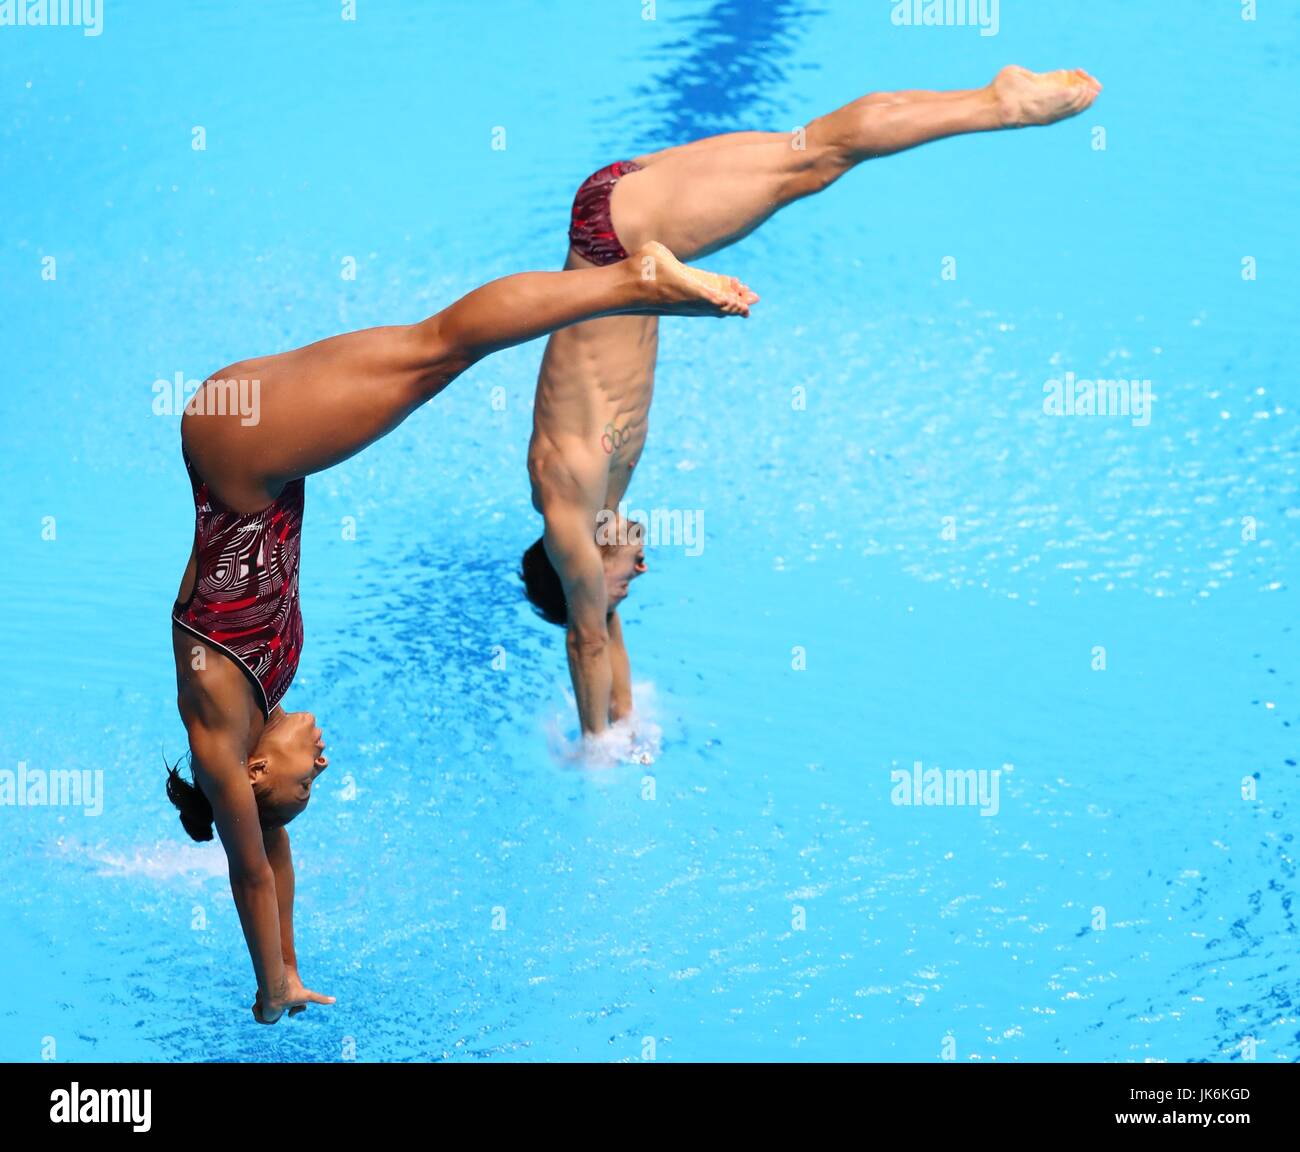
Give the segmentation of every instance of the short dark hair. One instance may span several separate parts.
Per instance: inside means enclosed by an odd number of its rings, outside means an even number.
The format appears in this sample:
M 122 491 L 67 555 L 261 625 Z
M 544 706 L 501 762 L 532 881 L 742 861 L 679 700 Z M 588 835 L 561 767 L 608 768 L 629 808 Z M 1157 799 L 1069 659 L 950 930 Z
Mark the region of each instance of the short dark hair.
M 178 771 L 180 760 L 175 765 L 167 765 L 168 774 L 166 789 L 168 798 L 179 811 L 182 825 L 192 839 L 202 842 L 213 840 L 214 814 L 208 800 L 193 781 L 193 772 L 191 766 L 191 781 L 183 780 Z
M 567 603 L 562 582 L 546 552 L 543 539 L 539 537 L 523 554 L 521 572 L 527 598 L 541 617 L 551 623 L 562 627 L 568 625 Z

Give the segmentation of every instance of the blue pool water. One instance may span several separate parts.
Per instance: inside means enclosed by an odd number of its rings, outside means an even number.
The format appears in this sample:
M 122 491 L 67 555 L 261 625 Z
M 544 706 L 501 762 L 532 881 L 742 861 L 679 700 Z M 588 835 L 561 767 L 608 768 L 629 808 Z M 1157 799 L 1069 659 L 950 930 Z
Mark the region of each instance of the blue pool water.
M 652 22 L 640 2 L 366 3 L 345 23 L 336 4 L 108 3 L 102 31 L 0 28 L 0 338 L 3 342 L 0 768 L 103 770 L 103 809 L 0 807 L 0 1059 L 774 1059 L 1295 1061 L 1300 1054 L 1296 944 L 1298 431 L 1295 387 L 1300 143 L 1293 114 L 1300 12 L 1266 3 L 1249 23 L 1233 3 L 1002 0 L 999 29 L 895 27 L 887 0 L 660 0 Z M 559 264 L 572 191 L 595 166 L 717 130 L 794 126 L 869 89 L 973 86 L 1007 64 L 1087 66 L 1107 87 L 1093 111 L 1052 131 L 961 139 L 867 166 L 713 261 L 764 295 L 748 324 L 666 323 L 650 446 L 631 493 L 633 505 L 704 511 L 705 549 L 659 548 L 624 613 L 635 676 L 661 734 L 655 763 L 584 772 L 554 752 L 572 732 L 561 635 L 534 620 L 511 572 L 537 528 L 524 471 L 538 345 L 493 357 L 382 444 L 308 484 L 303 568 L 307 648 L 287 704 L 319 715 L 333 760 L 310 811 L 293 826 L 303 978 L 339 1003 L 265 1030 L 247 1016 L 254 986 L 217 847 L 190 844 L 162 795 L 162 759 L 181 754 L 167 620 L 193 530 L 174 417 L 153 414 L 153 384 L 354 328 L 419 319 L 492 275 Z M 1045 415 L 1042 385 L 1064 375 L 1151 380 L 1151 421 Z M 893 804 L 891 771 L 916 763 L 999 780 L 998 809 Z

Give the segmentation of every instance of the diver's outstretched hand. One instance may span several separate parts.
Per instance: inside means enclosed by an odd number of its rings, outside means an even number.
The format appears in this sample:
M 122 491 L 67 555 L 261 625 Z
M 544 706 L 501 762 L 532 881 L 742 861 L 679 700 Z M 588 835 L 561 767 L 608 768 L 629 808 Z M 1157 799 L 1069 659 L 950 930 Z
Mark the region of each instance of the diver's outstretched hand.
M 286 1011 L 292 1016 L 305 1011 L 307 1004 L 335 1004 L 335 997 L 321 994 L 306 988 L 303 984 L 295 968 L 286 967 L 286 977 L 279 996 L 264 998 L 260 988 L 251 1011 L 258 1023 L 274 1025 Z

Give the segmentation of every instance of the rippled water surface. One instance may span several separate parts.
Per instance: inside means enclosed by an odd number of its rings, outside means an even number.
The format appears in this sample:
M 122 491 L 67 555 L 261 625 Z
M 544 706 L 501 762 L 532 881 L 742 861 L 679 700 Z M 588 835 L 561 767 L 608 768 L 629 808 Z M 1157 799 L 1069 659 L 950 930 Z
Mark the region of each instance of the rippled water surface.
M 1001 30 L 894 27 L 888 0 L 661 1 L 651 22 L 639 3 L 363 4 L 354 25 L 305 0 L 247 9 L 210 3 L 107 5 L 101 37 L 66 29 L 0 29 L 0 291 L 4 693 L 0 698 L 0 768 L 103 770 L 104 810 L 0 808 L 0 1057 L 86 1059 L 803 1059 L 984 1060 L 1238 1060 L 1294 1061 L 1300 1053 L 1296 954 L 1297 616 L 1297 144 L 1293 102 L 1300 14 L 1273 4 L 1245 23 L 1234 4 L 1001 3 Z M 180 755 L 167 615 L 188 550 L 193 516 L 173 418 L 151 414 L 152 384 L 353 328 L 418 319 L 492 275 L 559 263 L 573 189 L 597 165 L 714 131 L 792 127 L 869 89 L 972 86 L 1007 62 L 1088 66 L 1107 86 L 1092 112 L 1053 131 L 956 140 L 867 166 L 715 260 L 764 295 L 748 324 L 666 323 L 652 431 L 631 504 L 703 511 L 705 550 L 659 547 L 624 614 L 636 678 L 662 743 L 654 764 L 579 771 L 555 753 L 572 734 L 561 634 L 534 620 L 512 572 L 537 530 L 524 465 L 539 345 L 484 362 L 384 443 L 308 484 L 303 567 L 307 649 L 287 705 L 319 714 L 334 762 L 308 814 L 293 826 L 303 976 L 340 1002 L 269 1030 L 251 1025 L 252 978 L 217 848 L 188 843 L 163 795 L 162 758 Z M 1151 420 L 1045 416 L 1043 384 L 1066 374 L 1151 381 Z M 997 811 L 892 804 L 891 771 L 923 766 L 1000 773 Z

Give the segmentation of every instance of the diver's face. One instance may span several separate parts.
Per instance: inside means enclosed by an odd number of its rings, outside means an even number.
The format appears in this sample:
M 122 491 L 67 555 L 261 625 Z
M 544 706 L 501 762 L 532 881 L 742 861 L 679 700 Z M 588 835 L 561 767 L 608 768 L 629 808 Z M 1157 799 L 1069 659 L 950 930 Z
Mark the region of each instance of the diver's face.
M 619 518 L 617 523 L 618 531 L 612 542 L 602 546 L 602 558 L 604 566 L 608 605 L 611 611 L 619 606 L 628 595 L 631 582 L 646 571 L 644 525 L 639 522 Z
M 306 712 L 291 713 L 277 712 L 269 720 L 249 761 L 249 774 L 257 796 L 263 827 L 275 827 L 287 824 L 305 809 L 310 798 L 314 781 L 328 765 L 322 733 L 313 715 Z

